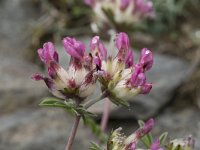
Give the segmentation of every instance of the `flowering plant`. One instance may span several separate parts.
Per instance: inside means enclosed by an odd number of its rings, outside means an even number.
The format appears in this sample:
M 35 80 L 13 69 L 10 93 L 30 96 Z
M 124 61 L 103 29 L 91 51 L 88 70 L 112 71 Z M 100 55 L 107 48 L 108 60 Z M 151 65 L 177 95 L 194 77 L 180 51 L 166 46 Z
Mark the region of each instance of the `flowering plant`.
M 110 135 L 107 142 L 107 150 L 193 150 L 194 146 L 194 140 L 190 135 L 186 138 L 180 139 L 175 139 L 170 141 L 166 143 L 166 141 L 168 134 L 169 133 L 165 132 L 155 139 L 153 139 L 151 132 L 155 124 L 155 123 L 154 119 L 149 119 L 148 121 L 144 123 L 145 122 L 139 121 L 140 126 L 137 130 L 127 137 L 122 133 L 122 128 L 119 128 L 113 131 Z M 103 150 L 102 148 L 97 145 L 93 143 L 91 150 Z M 143 144 L 138 144 L 140 142 Z M 143 148 L 140 147 L 144 146 L 143 147 Z
M 139 24 L 140 22 L 146 18 L 153 18 L 155 15 L 153 7 L 153 4 L 151 0 L 84 0 L 85 3 L 91 7 L 95 15 L 94 22 L 96 22 L 91 25 L 101 28 L 106 25 L 111 24 L 117 29 L 124 25 L 135 26 Z
M 133 53 L 129 44 L 129 36 L 125 33 L 122 32 L 116 35 L 115 44 L 118 51 L 117 55 L 115 57 L 111 56 L 107 56 L 107 51 L 104 45 L 100 40 L 98 36 L 93 37 L 90 42 L 90 52 L 86 54 L 86 46 L 82 42 L 70 37 L 65 37 L 63 40 L 63 45 L 66 51 L 71 57 L 69 65 L 67 69 L 62 68 L 59 64 L 59 57 L 55 46 L 50 42 L 45 43 L 42 48 L 38 49 L 38 54 L 41 60 L 46 66 L 49 74 L 46 76 L 39 74 L 35 74 L 31 77 L 36 81 L 43 80 L 47 86 L 49 90 L 56 98 L 45 98 L 40 104 L 41 106 L 58 107 L 71 112 L 75 117 L 75 121 L 66 148 L 66 150 L 70 150 L 75 137 L 79 122 L 81 118 L 87 123 L 94 125 L 90 118 L 93 114 L 87 111 L 87 109 L 97 102 L 105 98 L 107 98 L 115 104 L 120 105 L 128 106 L 128 100 L 139 94 L 148 94 L 152 88 L 152 84 L 147 82 L 146 79 L 145 72 L 151 69 L 153 62 L 153 56 L 151 51 L 144 47 L 141 51 L 139 62 L 134 63 L 133 58 Z M 127 138 L 121 136 L 120 129 L 114 131 L 109 137 L 107 150 L 134 150 L 139 139 L 148 135 L 154 124 L 154 122 L 151 118 L 147 123 L 141 123 L 141 127 L 132 135 Z M 101 92 L 100 96 L 94 99 L 88 99 L 94 92 L 97 81 L 99 81 L 101 88 Z M 155 143 L 147 141 L 144 137 L 143 141 L 152 147 L 158 147 L 160 142 L 156 140 Z M 176 141 L 172 143 L 172 147 L 176 146 Z M 150 150 L 162 150 L 160 149 L 156 148 Z M 186 150 L 185 148 L 180 150 Z M 176 149 L 168 149 L 172 150 Z

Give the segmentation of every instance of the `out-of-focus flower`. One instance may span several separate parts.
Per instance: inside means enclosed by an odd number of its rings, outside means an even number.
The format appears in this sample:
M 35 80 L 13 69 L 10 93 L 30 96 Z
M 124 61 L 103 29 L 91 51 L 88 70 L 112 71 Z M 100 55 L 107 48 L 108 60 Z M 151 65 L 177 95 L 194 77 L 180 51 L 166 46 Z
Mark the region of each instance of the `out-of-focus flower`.
M 115 25 L 116 24 L 122 24 L 122 23 L 134 25 L 139 23 L 146 18 L 153 18 L 154 16 L 153 2 L 150 0 L 83 0 L 86 2 L 84 3 L 88 5 L 91 7 L 95 14 L 95 19 L 96 17 L 95 23 L 97 23 L 97 25 L 101 27 L 102 26 L 105 24 L 109 24 L 111 23 Z
M 87 97 L 92 94 L 95 88 L 96 81 L 97 77 L 94 74 L 96 68 L 94 63 L 93 62 L 93 57 L 90 55 L 86 55 L 85 52 L 86 49 L 84 44 L 81 42 L 73 38 L 67 37 L 63 39 L 63 44 L 66 51 L 71 57 L 70 63 L 68 68 L 66 69 L 68 70 L 63 69 L 59 64 L 59 61 L 58 54 L 53 44 L 54 43 L 49 42 L 45 43 L 42 48 L 38 49 L 38 53 L 41 60 L 42 61 L 44 62 L 48 69 L 48 76 L 45 76 L 38 74 L 33 75 L 32 78 L 35 80 L 44 80 L 44 81 L 49 89 L 52 93 L 55 96 L 63 99 L 70 98 L 82 99 Z
M 141 127 L 134 132 L 134 133 L 127 137 L 122 133 L 121 134 L 122 128 L 119 128 L 113 131 L 110 136 L 108 140 L 107 146 L 107 150 L 134 150 L 138 149 L 139 150 L 137 147 L 137 144 L 140 138 L 147 134 L 153 129 L 154 125 L 154 121 L 155 120 L 151 119 L 147 121 L 143 127 Z M 160 149 L 151 149 L 154 150 L 162 150 Z
M 152 87 L 152 83 L 147 83 L 146 80 L 145 71 L 149 70 L 152 66 L 153 62 L 153 56 L 151 51 L 147 49 L 142 49 L 140 59 L 138 63 L 134 64 L 133 61 L 133 54 L 131 49 L 130 51 L 129 39 L 127 34 L 122 32 L 116 35 L 115 45 L 118 50 L 117 54 L 114 58 L 111 56 L 106 57 L 106 50 L 104 46 L 102 44 L 99 39 L 99 37 L 95 37 L 91 40 L 90 45 L 91 52 L 93 55 L 93 57 L 97 57 L 97 58 L 101 59 L 101 63 L 99 66 L 99 73 L 100 75 L 99 80 L 101 84 L 102 88 L 102 91 L 106 91 L 110 100 L 117 104 L 119 103 L 124 104 L 122 103 L 126 100 L 132 99 L 135 96 L 139 94 L 145 94 L 149 93 Z
M 152 144 L 150 148 L 150 150 L 164 150 L 164 148 L 161 148 L 160 145 L 160 140 L 158 139 L 156 140 L 152 143 Z
M 193 150 L 194 148 L 195 141 L 193 137 L 192 136 L 188 136 L 190 137 L 179 139 L 175 139 L 169 142 L 169 144 L 167 146 L 168 149 L 171 150 Z

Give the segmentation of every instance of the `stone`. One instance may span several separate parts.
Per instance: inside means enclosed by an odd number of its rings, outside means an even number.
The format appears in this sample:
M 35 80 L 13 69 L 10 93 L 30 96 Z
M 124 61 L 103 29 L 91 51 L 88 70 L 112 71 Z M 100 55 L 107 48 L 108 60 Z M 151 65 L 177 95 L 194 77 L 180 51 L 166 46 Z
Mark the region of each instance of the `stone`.
M 32 1 L 20 0 L 11 0 L 9 1 L 5 0 L 1 0 L 0 11 L 0 16 L 1 20 L 0 27 L 0 52 L 2 56 L 3 52 L 6 56 L 12 56 L 21 58 L 25 56 L 25 52 L 27 52 L 28 54 L 26 47 L 30 44 L 31 38 L 30 36 L 31 32 L 31 26 L 35 21 L 35 20 L 39 18 L 40 12 L 35 8 L 31 2 Z
M 40 149 L 45 150 L 65 150 L 66 142 L 70 134 L 71 129 L 73 124 L 73 120 L 72 116 L 67 115 L 67 113 L 59 109 L 40 108 L 42 109 L 26 109 L 18 111 L 10 115 L 6 115 L 0 118 L 0 149 L 3 150 L 36 150 Z M 88 133 L 88 129 L 82 126 L 84 125 L 80 125 L 78 129 L 76 138 L 73 145 L 73 149 L 88 149 L 90 140 L 82 140 L 89 136 Z
M 38 17 L 39 13 L 40 12 L 36 12 L 33 6 L 30 1 L 22 0 L 9 0 L 11 1 L 2 0 L 0 7 L 0 16 L 1 20 L 0 27 L 0 58 L 1 62 L 0 67 L 1 76 L 0 85 L 0 116 L 4 113 L 8 113 L 24 107 L 31 107 L 33 106 L 38 107 L 39 100 L 45 95 L 47 95 L 47 91 L 43 83 L 37 83 L 31 80 L 31 75 L 35 72 L 41 72 L 41 69 L 37 66 L 27 61 L 24 54 L 24 51 L 27 51 L 26 47 L 30 38 L 29 26 L 32 21 Z
M 4 56 L 0 55 L 1 64 L 0 67 L 1 76 L 0 85 L 0 115 L 4 114 L 5 113 L 9 113 L 16 110 L 24 108 L 38 107 L 41 98 L 48 95 L 47 93 L 47 89 L 44 83 L 42 82 L 38 82 L 34 81 L 31 79 L 31 75 L 36 72 L 42 72 L 38 67 L 33 64 L 30 63 L 23 60 L 12 58 L 8 58 Z

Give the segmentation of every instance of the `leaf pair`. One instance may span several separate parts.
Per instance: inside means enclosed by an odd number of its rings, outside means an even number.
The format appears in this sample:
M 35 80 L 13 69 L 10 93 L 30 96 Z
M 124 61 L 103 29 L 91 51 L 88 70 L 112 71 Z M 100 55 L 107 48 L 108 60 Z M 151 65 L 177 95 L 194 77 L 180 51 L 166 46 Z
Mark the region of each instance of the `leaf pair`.
M 75 103 L 71 101 L 65 101 L 57 98 L 51 97 L 47 97 L 43 99 L 39 105 L 42 106 L 50 107 L 54 107 L 61 108 L 71 113 L 76 115 L 87 116 L 94 116 L 94 114 L 90 112 L 89 112 L 81 105 L 80 105 L 77 107 Z

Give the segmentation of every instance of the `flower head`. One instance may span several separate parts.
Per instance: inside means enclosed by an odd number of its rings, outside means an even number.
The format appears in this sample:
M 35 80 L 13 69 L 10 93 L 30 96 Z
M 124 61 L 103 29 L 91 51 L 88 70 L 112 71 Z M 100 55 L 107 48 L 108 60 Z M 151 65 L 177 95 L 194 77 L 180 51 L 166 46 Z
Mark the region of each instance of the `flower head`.
M 49 42 L 45 43 L 42 49 L 39 49 L 38 52 L 40 59 L 44 62 L 47 67 L 48 71 L 48 76 L 45 76 L 38 74 L 33 75 L 32 78 L 37 81 L 39 80 L 43 80 L 46 84 L 49 89 L 52 93 L 55 96 L 63 99 L 70 98 L 82 99 L 87 97 L 92 94 L 95 88 L 95 85 L 97 77 L 94 72 L 96 68 L 94 62 L 93 64 L 93 60 L 94 58 L 90 55 L 86 55 L 85 53 L 86 49 L 84 44 L 74 38 L 68 37 L 67 37 L 63 39 L 63 43 L 65 50 L 71 57 L 70 63 L 68 68 L 66 69 L 68 70 L 63 69 L 59 64 L 58 54 L 53 44 L 54 43 Z
M 193 137 L 191 136 L 188 137 L 180 139 L 175 139 L 169 142 L 169 144 L 167 146 L 168 149 L 173 150 L 177 150 L 175 149 L 182 150 L 193 150 L 194 148 L 194 146 L 195 142 Z
M 107 145 L 108 145 L 108 150 L 115 150 L 113 149 L 120 150 L 136 150 L 138 148 L 137 145 L 138 141 L 144 136 L 150 132 L 154 126 L 154 121 L 155 120 L 151 119 L 147 121 L 143 127 L 141 127 L 138 129 L 133 133 L 127 137 L 122 133 L 122 128 L 119 128 L 115 130 L 110 134 Z M 150 150 L 161 150 L 163 149 L 155 149 L 154 147 L 156 147 L 156 145 L 151 147 L 154 148 Z M 156 142 L 155 144 L 157 144 Z
M 135 96 L 139 94 L 145 94 L 149 93 L 152 87 L 152 84 L 147 82 L 145 71 L 149 70 L 151 68 L 149 66 L 150 62 L 152 67 L 153 61 L 153 57 L 151 52 L 149 51 L 151 58 L 151 63 L 149 60 L 149 54 L 148 57 L 141 52 L 141 57 L 139 62 L 135 64 L 133 62 L 133 53 L 130 49 L 129 36 L 125 33 L 122 32 L 116 35 L 115 45 L 118 50 L 118 52 L 116 56 L 115 57 L 111 56 L 106 57 L 102 57 L 102 52 L 102 51 L 107 50 L 105 48 L 102 50 L 99 48 L 98 44 L 94 44 L 91 46 L 91 52 L 93 53 L 93 57 L 97 57 L 101 59 L 101 63 L 99 71 L 99 76 L 100 74 L 99 80 L 101 84 L 102 88 L 102 90 L 107 92 L 109 96 L 110 100 L 117 104 L 123 103 L 126 100 L 131 99 Z M 100 43 L 100 39 L 95 37 L 91 40 L 99 41 L 97 42 L 92 42 L 95 43 Z M 95 52 L 94 54 L 94 50 L 95 48 Z
M 114 22 L 113 26 L 114 25 L 118 24 L 119 25 L 125 24 L 130 25 L 135 25 L 139 23 L 146 18 L 152 18 L 156 15 L 154 15 L 153 2 L 150 0 L 84 0 L 85 4 L 89 5 L 91 7 L 95 14 L 95 23 L 97 23 L 97 26 L 101 28 L 103 28 L 104 25 L 109 24 Z

